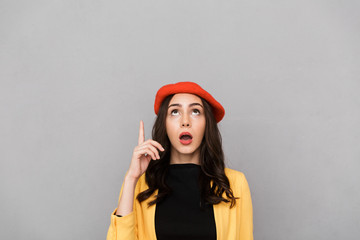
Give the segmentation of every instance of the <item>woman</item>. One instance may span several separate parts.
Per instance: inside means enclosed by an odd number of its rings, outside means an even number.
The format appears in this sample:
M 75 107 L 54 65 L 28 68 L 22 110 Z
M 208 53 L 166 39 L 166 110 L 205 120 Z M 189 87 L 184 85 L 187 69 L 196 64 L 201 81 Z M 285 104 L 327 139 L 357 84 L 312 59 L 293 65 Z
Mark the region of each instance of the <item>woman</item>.
M 253 240 L 253 211 L 250 191 L 247 180 L 242 172 L 225 167 L 221 137 L 217 124 L 223 118 L 225 111 L 221 104 L 214 99 L 210 94 L 194 82 L 179 82 L 161 87 L 156 94 L 154 108 L 157 115 L 152 131 L 152 139 L 144 140 L 144 124 L 140 121 L 138 145 L 134 149 L 130 165 L 120 191 L 118 206 L 111 214 L 111 221 L 107 235 L 107 240 L 127 240 L 131 239 L 148 240 L 206 239 L 231 240 Z

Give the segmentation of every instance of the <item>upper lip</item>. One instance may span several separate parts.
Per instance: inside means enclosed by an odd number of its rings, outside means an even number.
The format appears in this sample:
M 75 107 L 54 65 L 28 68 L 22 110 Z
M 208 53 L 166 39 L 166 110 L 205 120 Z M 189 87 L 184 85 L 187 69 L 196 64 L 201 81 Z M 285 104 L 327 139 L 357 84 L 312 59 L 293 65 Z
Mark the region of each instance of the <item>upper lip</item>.
M 192 139 L 192 137 L 191 133 L 187 132 L 182 132 L 179 136 L 180 139 L 183 135 L 189 135 Z

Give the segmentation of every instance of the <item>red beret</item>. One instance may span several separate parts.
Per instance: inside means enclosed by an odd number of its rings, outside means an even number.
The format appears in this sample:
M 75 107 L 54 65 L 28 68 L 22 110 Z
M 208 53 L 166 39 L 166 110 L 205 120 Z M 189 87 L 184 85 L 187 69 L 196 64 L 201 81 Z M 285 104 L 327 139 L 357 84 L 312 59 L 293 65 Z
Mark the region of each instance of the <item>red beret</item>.
M 213 113 L 217 123 L 221 121 L 225 113 L 225 111 L 221 104 L 212 97 L 211 94 L 206 91 L 197 84 L 193 82 L 186 81 L 184 82 L 180 82 L 173 84 L 168 84 L 163 86 L 158 90 L 156 94 L 154 108 L 156 116 L 157 115 L 161 104 L 164 99 L 169 95 L 179 93 L 189 93 L 197 95 L 200 97 L 204 98 L 212 107 Z

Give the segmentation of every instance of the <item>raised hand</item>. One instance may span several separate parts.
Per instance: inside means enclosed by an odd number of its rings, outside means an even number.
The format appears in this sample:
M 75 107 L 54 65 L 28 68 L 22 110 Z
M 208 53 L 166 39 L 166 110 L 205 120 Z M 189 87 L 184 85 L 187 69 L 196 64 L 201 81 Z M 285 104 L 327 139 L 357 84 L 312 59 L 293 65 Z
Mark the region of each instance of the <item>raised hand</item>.
M 140 120 L 140 124 L 138 141 L 138 145 L 134 148 L 132 157 L 129 170 L 126 176 L 134 179 L 138 179 L 146 170 L 151 160 L 156 160 L 160 159 L 160 156 L 158 150 L 164 151 L 164 149 L 160 143 L 151 139 L 144 141 L 145 137 L 144 128 L 144 124 L 142 120 Z

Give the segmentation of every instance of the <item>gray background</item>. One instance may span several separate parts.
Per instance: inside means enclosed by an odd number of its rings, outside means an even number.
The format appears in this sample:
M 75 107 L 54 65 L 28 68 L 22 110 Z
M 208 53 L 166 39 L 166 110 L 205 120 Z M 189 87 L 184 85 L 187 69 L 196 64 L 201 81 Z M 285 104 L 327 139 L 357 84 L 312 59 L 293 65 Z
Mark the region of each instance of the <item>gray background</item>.
M 180 81 L 195 81 L 212 94 L 226 109 L 225 117 L 219 124 L 222 134 L 227 167 L 242 171 L 247 178 L 251 189 L 254 211 L 254 236 L 256 240 L 359 239 L 360 205 L 359 177 L 360 163 L 360 67 L 360 5 L 359 1 L 280 0 L 268 1 L 208 1 L 153 1 L 8 1 L 0 0 L 0 148 L 1 152 L 0 181 L 1 190 L 0 239 L 105 239 L 110 221 L 110 214 L 117 205 L 118 197 L 123 178 L 129 166 L 133 149 L 136 145 L 140 120 L 144 120 L 146 139 L 150 138 L 155 117 L 153 106 L 156 91 L 163 85 Z

